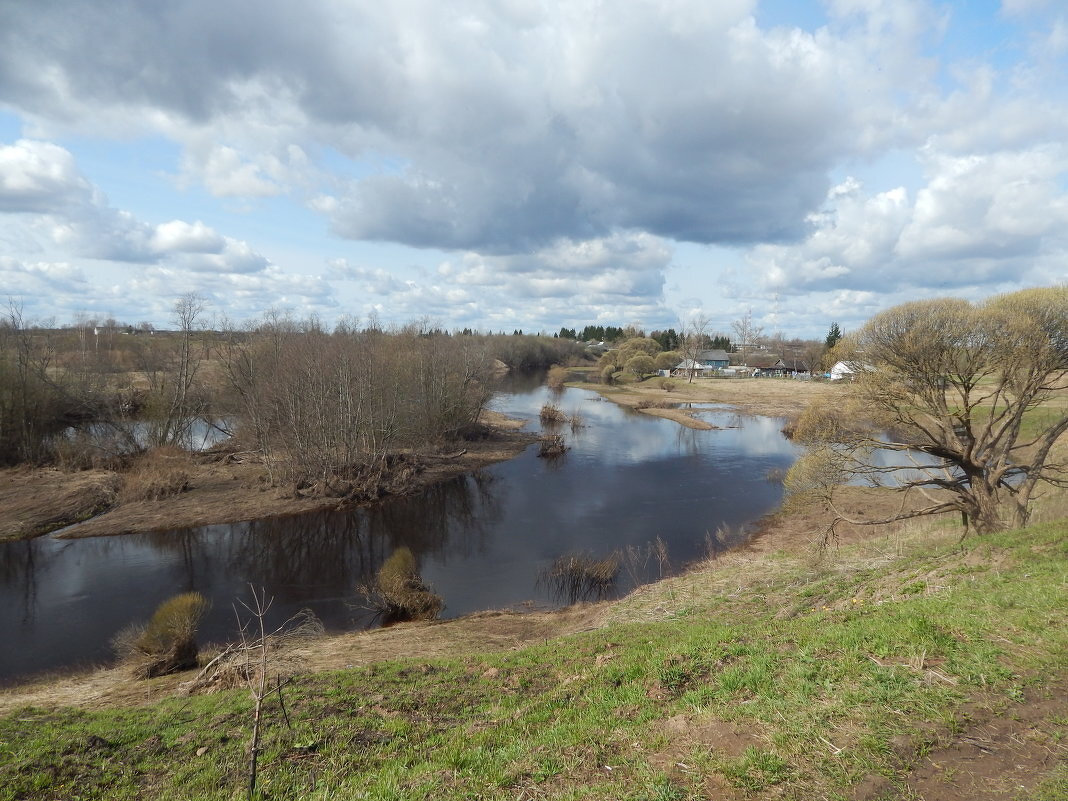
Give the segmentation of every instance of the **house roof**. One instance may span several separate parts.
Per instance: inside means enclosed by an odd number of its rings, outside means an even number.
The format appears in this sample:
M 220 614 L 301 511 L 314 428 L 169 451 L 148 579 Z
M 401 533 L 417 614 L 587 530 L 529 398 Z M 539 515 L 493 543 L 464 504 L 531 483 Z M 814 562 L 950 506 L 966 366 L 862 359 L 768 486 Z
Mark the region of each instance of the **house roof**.
M 725 350 L 719 349 L 710 350 L 702 350 L 698 355 L 698 359 L 701 361 L 729 361 L 729 357 Z
M 702 369 L 703 365 L 691 359 L 685 359 L 671 369 L 684 370 L 697 370 Z

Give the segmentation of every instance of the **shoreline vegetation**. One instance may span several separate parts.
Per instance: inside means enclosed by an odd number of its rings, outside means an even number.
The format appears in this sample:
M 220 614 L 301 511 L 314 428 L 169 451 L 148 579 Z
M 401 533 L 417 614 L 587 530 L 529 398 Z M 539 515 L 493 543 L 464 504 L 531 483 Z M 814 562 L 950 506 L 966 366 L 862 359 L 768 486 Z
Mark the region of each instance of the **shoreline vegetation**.
M 253 453 L 236 453 L 230 445 L 190 455 L 181 464 L 183 483 L 180 491 L 142 498 L 124 499 L 121 492 L 123 477 L 121 471 L 101 468 L 77 471 L 22 466 L 0 469 L 0 540 L 24 539 L 59 530 L 57 536 L 65 538 L 105 536 L 239 522 L 257 518 L 283 516 L 336 507 L 344 502 L 341 498 L 294 491 L 293 487 L 271 485 L 261 460 Z M 665 408 L 658 404 L 719 403 L 732 406 L 742 413 L 785 418 L 796 416 L 810 402 L 840 393 L 841 387 L 823 383 L 766 379 L 724 380 L 697 379 L 692 383 L 680 382 L 668 392 L 651 381 L 622 385 L 576 383 L 571 385 L 598 392 L 608 400 L 643 413 L 663 417 L 690 428 L 709 429 L 713 426 L 693 416 L 691 409 Z M 517 456 L 538 437 L 522 430 L 523 423 L 487 409 L 480 412 L 478 436 L 471 436 L 461 442 L 451 442 L 437 453 L 424 451 L 414 455 L 402 482 L 390 494 L 413 492 L 424 486 Z M 572 368 L 572 372 L 582 373 L 584 368 Z
M 362 327 L 347 322 L 325 332 L 317 321 L 268 316 L 254 325 L 209 330 L 200 326 L 204 302 L 191 295 L 177 302 L 175 331 L 135 333 L 106 329 L 87 344 L 84 331 L 33 327 L 12 309 L 0 328 L 0 540 L 21 539 L 64 528 L 60 536 L 96 536 L 237 521 L 371 502 L 517 455 L 533 438 L 485 408 L 501 372 L 549 368 L 552 363 L 581 361 L 585 350 L 578 343 L 541 336 L 447 333 L 424 323 L 386 330 L 371 321 Z M 194 447 L 196 432 L 205 426 L 232 435 L 223 445 L 198 453 Z
M 1064 493 L 1046 498 L 1030 529 L 962 542 L 952 515 L 871 527 L 841 525 L 830 548 L 822 534 L 834 515 L 817 503 L 782 509 L 762 519 L 745 545 L 612 601 L 576 605 L 552 612 L 486 611 L 447 621 L 426 621 L 304 640 L 283 657 L 298 668 L 286 684 L 284 707 L 265 705 L 261 782 L 273 798 L 362 797 L 667 799 L 836 797 L 867 801 L 891 797 L 1064 798 L 1068 783 L 1067 729 L 1068 613 L 1061 604 L 1068 549 Z M 0 762 L 0 780 L 12 798 L 57 797 L 76 785 L 86 798 L 230 798 L 240 791 L 251 723 L 247 690 L 188 695 L 196 671 L 135 682 L 122 666 L 28 680 L 0 690 L 0 739 L 21 745 Z M 687 425 L 699 423 L 685 411 L 644 403 L 724 403 L 744 413 L 791 418 L 816 398 L 833 398 L 840 386 L 770 379 L 680 383 L 667 392 L 652 382 L 611 386 L 581 384 L 614 402 Z M 240 476 L 241 464 L 207 460 L 197 468 L 219 489 L 217 511 L 237 492 L 253 496 L 249 509 L 336 504 L 337 499 L 301 499 Z M 519 453 L 533 438 L 514 422 L 496 418 L 495 434 L 419 473 L 427 481 Z M 208 496 L 195 470 L 186 491 L 163 500 L 128 504 L 74 527 L 100 534 L 151 522 L 153 506 Z M 850 486 L 842 505 L 870 517 L 898 502 L 889 491 Z M 23 480 L 22 496 L 40 473 L 15 469 L 0 473 L 0 486 Z M 59 475 L 104 483 L 90 472 Z M 178 506 L 159 516 L 173 528 Z M 98 767 L 114 757 L 122 775 Z
M 236 456 L 231 448 L 223 447 L 190 456 L 183 463 L 186 485 L 181 491 L 156 498 L 121 500 L 121 473 L 103 469 L 72 472 L 51 468 L 24 467 L 0 469 L 0 540 L 25 539 L 51 532 L 59 538 L 110 536 L 240 522 L 259 518 L 287 516 L 337 507 L 347 502 L 342 498 L 311 494 L 304 496 L 289 486 L 271 486 L 260 462 Z M 391 486 L 386 476 L 381 497 L 411 493 L 432 484 L 517 456 L 538 437 L 521 429 L 523 423 L 486 410 L 478 438 L 465 441 L 448 453 L 424 452 L 410 456 L 402 480 Z

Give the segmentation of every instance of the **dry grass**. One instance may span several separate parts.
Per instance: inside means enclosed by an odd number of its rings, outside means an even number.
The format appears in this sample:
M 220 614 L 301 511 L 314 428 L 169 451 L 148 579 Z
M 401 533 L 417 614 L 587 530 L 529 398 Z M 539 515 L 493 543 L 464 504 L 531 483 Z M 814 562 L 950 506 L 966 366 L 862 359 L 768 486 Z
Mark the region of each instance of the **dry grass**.
M 541 408 L 539 415 L 540 421 L 544 424 L 560 424 L 567 421 L 567 416 L 556 404 L 546 403 Z
M 144 679 L 167 675 L 197 666 L 198 651 L 196 634 L 200 621 L 211 604 L 198 592 L 188 592 L 173 597 L 161 603 L 147 624 L 128 627 L 116 636 L 113 645 L 121 662 L 127 666 L 136 678 Z
M 112 507 L 115 503 L 120 481 L 115 474 L 103 471 L 91 471 L 70 473 L 49 469 L 22 469 L 0 470 L 0 540 L 34 537 L 90 518 Z
M 245 687 L 255 678 L 256 664 L 265 657 L 270 666 L 270 671 L 275 681 L 290 677 L 304 669 L 305 662 L 300 652 L 301 647 L 313 646 L 325 634 L 323 625 L 310 609 L 303 609 L 261 639 L 253 634 L 227 646 L 212 658 L 194 678 L 181 684 L 179 689 L 186 694 L 204 694 Z M 246 631 L 251 628 L 254 621 L 249 621 Z
M 539 448 L 538 456 L 544 458 L 554 458 L 562 456 L 567 450 L 567 446 L 564 437 L 559 434 L 553 434 L 545 437 L 541 440 Z
M 402 546 L 394 551 L 379 569 L 373 585 L 360 588 L 367 597 L 371 607 L 380 613 L 385 623 L 421 620 L 432 620 L 438 617 L 444 606 L 443 599 L 424 583 L 418 571 L 417 562 L 411 550 Z
M 746 413 L 775 417 L 790 417 L 798 414 L 811 403 L 819 399 L 837 399 L 843 396 L 847 388 L 835 383 L 781 379 L 716 379 L 696 378 L 692 381 L 678 381 L 671 390 L 672 399 L 676 403 L 694 402 L 699 403 L 722 403 L 731 405 Z M 622 405 L 635 406 L 642 400 L 662 400 L 665 392 L 654 381 L 638 384 L 632 384 L 604 394 L 606 398 Z
M 555 390 L 562 390 L 570 376 L 569 370 L 559 365 L 554 365 L 548 372 L 546 379 L 546 383 L 549 388 Z
M 621 567 L 621 557 L 619 553 L 613 553 L 606 557 L 598 559 L 588 554 L 572 554 L 559 557 L 539 576 L 539 582 L 545 584 L 556 599 L 570 605 L 580 601 L 602 600 L 612 592 Z
M 126 503 L 140 501 L 155 501 L 177 495 L 188 489 L 195 467 L 192 457 L 187 451 L 171 446 L 162 446 L 150 450 L 138 457 L 123 475 L 123 483 L 119 495 L 120 502 Z

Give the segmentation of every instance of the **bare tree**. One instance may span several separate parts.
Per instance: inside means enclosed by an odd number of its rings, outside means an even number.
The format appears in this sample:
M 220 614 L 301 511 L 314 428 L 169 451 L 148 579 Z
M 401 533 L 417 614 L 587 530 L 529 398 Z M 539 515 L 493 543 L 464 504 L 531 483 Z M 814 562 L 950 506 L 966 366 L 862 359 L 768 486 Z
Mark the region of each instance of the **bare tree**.
M 187 445 L 195 418 L 206 413 L 205 395 L 197 389 L 197 375 L 204 356 L 197 348 L 197 334 L 206 304 L 205 300 L 195 293 L 188 293 L 177 300 L 174 307 L 173 321 L 177 330 L 175 334 L 165 339 L 159 338 L 139 343 L 140 368 L 150 383 L 148 416 L 152 418 L 153 428 L 148 439 L 155 445 Z
M 822 491 L 841 521 L 849 519 L 834 506 L 834 492 L 842 479 L 860 477 L 875 485 L 886 485 L 904 494 L 900 511 L 880 520 L 849 520 L 855 523 L 877 523 L 951 511 L 960 512 L 965 529 L 985 533 L 1026 524 L 1036 492 L 1043 486 L 1068 486 L 1065 464 L 1053 461 L 1053 446 L 1068 429 L 1068 409 L 1047 401 L 1068 389 L 1068 287 L 1027 290 L 998 297 L 976 306 L 962 300 L 931 300 L 904 304 L 882 313 L 866 324 L 851 344 L 857 375 L 851 387 L 852 406 L 806 411 L 799 423 L 797 437 L 813 447 L 787 477 L 791 491 Z M 855 425 L 861 416 L 875 424 L 875 432 Z M 899 456 L 889 465 L 879 456 L 888 452 Z
M 708 346 L 708 334 L 711 324 L 711 320 L 708 316 L 699 315 L 690 320 L 685 326 L 681 340 L 680 352 L 688 366 L 688 383 L 692 383 L 694 376 L 698 369 L 697 365 L 700 355 Z
M 743 363 L 747 365 L 747 359 L 748 349 L 763 335 L 763 327 L 754 324 L 752 317 L 752 310 L 750 307 L 743 316 L 732 323 L 732 328 L 737 338 L 737 347 L 741 350 Z

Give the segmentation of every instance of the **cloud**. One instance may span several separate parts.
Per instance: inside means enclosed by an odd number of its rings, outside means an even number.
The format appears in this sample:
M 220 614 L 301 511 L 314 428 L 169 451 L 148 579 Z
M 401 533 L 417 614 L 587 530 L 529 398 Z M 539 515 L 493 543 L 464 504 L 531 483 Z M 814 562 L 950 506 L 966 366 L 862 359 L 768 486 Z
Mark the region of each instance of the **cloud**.
M 82 270 L 74 265 L 62 262 L 29 262 L 7 257 L 0 257 L 0 284 L 3 288 L 6 302 L 14 302 L 22 306 L 31 305 L 40 297 L 50 298 L 48 311 L 51 316 L 59 308 L 73 308 L 84 299 L 91 286 Z
M 847 288 L 899 292 L 908 288 L 940 291 L 1017 281 L 1036 280 L 1052 259 L 1068 256 L 1068 199 L 1063 180 L 1068 172 L 1068 155 L 1062 147 L 1038 147 L 1025 151 L 959 157 L 927 151 L 924 158 L 928 180 L 912 199 L 902 187 L 868 196 L 858 181 L 851 179 L 831 191 L 825 211 L 810 218 L 814 231 L 797 245 L 762 245 L 752 249 L 747 258 L 768 289 L 789 294 Z
M 181 220 L 174 220 L 157 226 L 151 240 L 152 248 L 158 252 L 177 252 L 218 254 L 225 248 L 226 240 L 211 228 L 198 221 L 191 224 Z
M 886 71 L 899 72 L 922 19 L 922 3 L 866 4 L 865 58 L 830 32 L 757 28 L 752 0 L 725 2 L 631 3 L 625 13 L 608 13 L 594 0 L 499 4 L 471 1 L 456 5 L 309 2 L 296 9 L 281 0 L 221 4 L 195 0 L 161 6 L 126 1 L 119 4 L 82 3 L 74 16 L 60 2 L 15 10 L 0 52 L 0 92 L 43 118 L 87 127 L 100 118 L 126 118 L 137 131 L 152 126 L 185 143 L 181 171 L 221 197 L 264 197 L 291 190 L 313 173 L 332 200 L 331 223 L 341 236 L 432 247 L 505 253 L 543 247 L 559 238 L 599 238 L 625 228 L 696 242 L 746 243 L 794 238 L 828 189 L 827 172 L 840 155 L 870 146 L 871 131 L 894 131 L 887 114 L 874 114 L 894 89 Z M 361 174 L 333 181 L 310 166 L 306 150 L 324 146 L 351 158 Z M 367 164 L 380 153 L 395 167 Z M 855 3 L 841 15 L 857 17 Z
M 1063 55 L 1068 49 L 1064 13 L 1044 0 L 1003 0 L 1001 11 L 965 9 L 925 0 L 825 0 L 819 24 L 761 26 L 777 9 L 754 0 L 638 0 L 611 10 L 598 0 L 460 0 L 455 3 L 289 0 L 180 0 L 170 3 L 45 0 L 7 4 L 0 34 L 0 102 L 19 117 L 25 136 L 0 151 L 0 238 L 25 263 L 100 263 L 99 292 L 120 292 L 134 279 L 162 293 L 166 282 L 273 304 L 272 295 L 303 309 L 331 309 L 334 303 L 394 320 L 427 315 L 460 324 L 557 328 L 561 318 L 675 324 L 668 297 L 688 309 L 755 305 L 777 320 L 802 319 L 795 307 L 806 296 L 835 309 L 918 292 L 994 290 L 1016 281 L 1063 280 L 1066 113 Z M 178 147 L 158 168 L 179 192 L 151 203 L 158 217 L 130 204 L 129 174 L 120 210 L 103 194 L 113 164 L 102 167 L 105 146 L 134 154 L 144 142 L 161 139 Z M 677 252 L 731 251 L 732 259 L 685 265 L 692 285 L 672 287 Z M 86 141 L 94 142 L 92 186 L 74 161 Z M 262 232 L 256 244 L 224 235 L 234 230 Z M 297 234 L 276 222 L 291 210 Z M 900 176 L 892 167 L 913 161 L 920 167 Z M 284 254 L 284 268 L 265 254 Z
M 10 145 L 0 145 L 0 212 L 17 213 L 43 213 L 64 208 L 71 202 L 71 198 L 82 199 L 89 193 L 89 184 L 77 169 L 74 158 L 67 150 L 51 143 L 21 139 Z
M 0 145 L 0 211 L 30 216 L 30 227 L 44 235 L 53 244 L 78 256 L 114 262 L 152 264 L 174 259 L 190 270 L 247 273 L 265 269 L 270 262 L 247 243 L 223 236 L 202 222 L 170 221 L 155 226 L 140 219 L 130 212 L 112 207 L 104 196 L 80 174 L 72 154 L 64 148 L 48 142 L 20 140 L 13 145 Z
M 332 275 L 339 280 L 355 282 L 364 293 L 381 296 L 388 296 L 403 292 L 409 288 L 410 284 L 400 280 L 387 270 L 380 268 L 353 265 L 344 259 L 334 259 L 329 262 L 329 268 Z
M 184 173 L 198 176 L 208 190 L 214 195 L 220 197 L 269 197 L 281 194 L 285 189 L 265 175 L 262 167 L 245 158 L 233 147 L 222 145 L 213 145 L 203 149 L 189 149 L 184 157 L 182 167 Z

